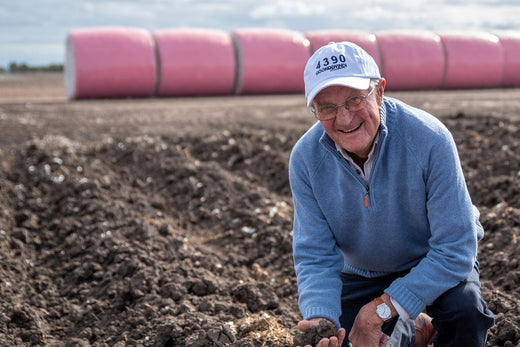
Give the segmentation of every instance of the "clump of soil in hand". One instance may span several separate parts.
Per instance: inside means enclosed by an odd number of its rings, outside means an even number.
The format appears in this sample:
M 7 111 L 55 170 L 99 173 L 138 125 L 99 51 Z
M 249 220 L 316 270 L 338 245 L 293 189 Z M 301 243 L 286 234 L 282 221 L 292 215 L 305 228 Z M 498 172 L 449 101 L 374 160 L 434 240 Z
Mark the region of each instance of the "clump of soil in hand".
M 336 335 L 336 326 L 332 323 L 326 320 L 321 320 L 317 326 L 310 327 L 305 333 L 299 332 L 296 335 L 293 340 L 293 345 L 294 347 L 310 345 L 313 346 L 317 345 L 322 338 L 329 338 Z

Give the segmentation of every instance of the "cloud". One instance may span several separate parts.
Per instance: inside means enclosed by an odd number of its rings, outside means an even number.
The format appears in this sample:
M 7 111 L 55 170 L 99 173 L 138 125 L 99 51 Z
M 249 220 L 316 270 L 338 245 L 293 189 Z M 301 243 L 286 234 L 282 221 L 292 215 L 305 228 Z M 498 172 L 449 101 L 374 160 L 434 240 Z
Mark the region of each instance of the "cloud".
M 322 29 L 342 29 L 363 30 L 372 32 L 398 29 L 439 31 L 446 30 L 479 30 L 488 31 L 504 29 L 520 30 L 520 2 L 516 0 L 475 0 L 471 2 L 464 0 L 332 0 L 325 2 L 310 0 L 173 0 L 67 0 L 26 0 L 22 1 L 4 1 L 0 10 L 0 66 L 6 66 L 11 61 L 39 64 L 46 59 L 51 63 L 63 62 L 65 37 L 72 29 L 105 26 L 131 26 L 154 30 L 179 27 L 199 27 L 219 29 L 227 31 L 247 27 L 269 27 L 290 29 L 305 32 Z
M 307 17 L 324 13 L 326 10 L 323 5 L 313 3 L 309 4 L 302 1 L 285 1 L 279 0 L 257 6 L 250 12 L 249 17 L 256 19 L 271 19 L 277 17 Z

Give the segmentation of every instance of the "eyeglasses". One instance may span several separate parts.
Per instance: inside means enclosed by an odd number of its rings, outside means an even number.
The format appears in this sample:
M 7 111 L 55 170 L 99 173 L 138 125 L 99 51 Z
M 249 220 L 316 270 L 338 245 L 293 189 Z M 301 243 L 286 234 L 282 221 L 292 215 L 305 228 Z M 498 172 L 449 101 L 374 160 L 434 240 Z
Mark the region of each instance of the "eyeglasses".
M 345 107 L 346 110 L 353 112 L 361 110 L 365 106 L 365 102 L 368 97 L 370 97 L 376 88 L 372 88 L 367 95 L 360 95 L 351 97 L 346 99 L 344 103 L 339 105 L 331 104 L 323 105 L 318 107 L 317 109 L 313 106 L 311 107 L 311 111 L 318 120 L 323 121 L 330 120 L 336 117 L 340 107 Z

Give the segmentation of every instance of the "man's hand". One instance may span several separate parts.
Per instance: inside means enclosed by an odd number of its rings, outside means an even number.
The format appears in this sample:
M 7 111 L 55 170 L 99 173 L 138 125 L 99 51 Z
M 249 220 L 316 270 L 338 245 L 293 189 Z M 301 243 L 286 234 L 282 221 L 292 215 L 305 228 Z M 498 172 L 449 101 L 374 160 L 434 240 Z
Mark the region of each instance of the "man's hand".
M 352 329 L 349 335 L 349 339 L 353 347 L 375 347 L 386 346 L 388 336 L 384 335 L 381 329 L 383 322 L 376 312 L 376 303 L 372 300 L 371 302 L 362 307 L 355 319 Z
M 340 347 L 342 344 L 346 334 L 344 327 L 338 330 L 337 336 L 329 338 L 324 338 L 320 340 L 316 347 Z M 305 333 L 309 328 L 313 326 L 317 326 L 321 320 L 326 318 L 314 318 L 309 320 L 303 320 L 298 323 L 298 328 L 301 332 Z M 314 347 L 309 345 L 307 347 Z

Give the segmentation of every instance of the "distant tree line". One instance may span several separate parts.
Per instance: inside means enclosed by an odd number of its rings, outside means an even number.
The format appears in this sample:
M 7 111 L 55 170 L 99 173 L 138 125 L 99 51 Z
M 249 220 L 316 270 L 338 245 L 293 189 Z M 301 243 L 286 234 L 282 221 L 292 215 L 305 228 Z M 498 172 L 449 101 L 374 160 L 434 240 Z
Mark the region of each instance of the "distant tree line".
M 45 66 L 30 66 L 25 63 L 21 63 L 11 62 L 7 70 L 0 67 L 0 72 L 56 72 L 61 72 L 64 68 L 63 64 L 52 64 Z

